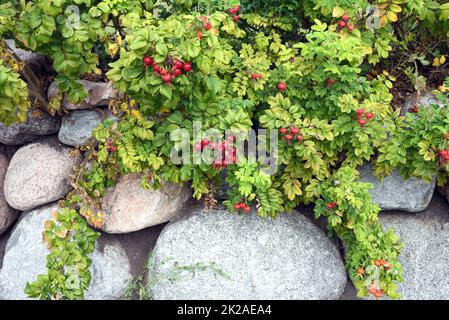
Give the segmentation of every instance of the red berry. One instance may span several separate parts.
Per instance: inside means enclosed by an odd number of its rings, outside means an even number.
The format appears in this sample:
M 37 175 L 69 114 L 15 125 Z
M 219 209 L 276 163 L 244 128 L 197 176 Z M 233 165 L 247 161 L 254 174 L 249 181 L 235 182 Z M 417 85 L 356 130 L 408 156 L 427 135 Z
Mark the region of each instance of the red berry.
M 178 60 L 178 61 L 175 62 L 175 67 L 178 69 L 182 69 L 184 65 L 184 64 L 183 62 Z
M 163 76 L 167 74 L 167 71 L 164 69 L 160 69 L 160 75 L 161 75 Z
M 374 117 L 373 113 L 369 112 L 368 111 L 365 115 L 366 118 L 368 119 L 372 119 Z
M 257 80 L 257 79 L 261 78 L 261 75 L 257 74 L 252 74 L 251 77 L 253 80 Z
M 192 64 L 189 62 L 185 62 L 183 66 L 183 70 L 187 72 L 191 72 L 192 70 Z
M 443 155 L 444 160 L 449 161 L 449 154 L 444 156 Z
M 205 27 L 203 23 L 203 25 L 206 31 L 209 31 L 211 28 L 212 27 L 210 23 L 206 24 Z
M 331 209 L 337 206 L 337 203 L 335 202 L 329 202 L 327 205 L 328 208 Z
M 363 267 L 359 267 L 361 268 L 358 268 L 357 273 L 360 275 L 364 275 L 365 273 L 365 271 Z
M 238 15 L 234 15 L 233 19 L 236 23 L 237 22 L 240 20 L 240 16 Z
M 236 12 L 235 7 L 229 10 L 230 15 L 231 14 L 235 14 Z
M 348 31 L 351 32 L 353 31 L 355 27 L 353 26 L 355 25 L 349 25 L 348 27 Z
M 165 74 L 164 76 L 163 74 L 162 80 L 166 83 L 172 82 L 171 81 L 171 75 L 169 74 Z
M 280 82 L 277 87 L 278 87 L 279 90 L 282 91 L 286 90 L 287 86 L 287 84 L 283 82 Z
M 302 141 L 304 138 L 304 136 L 302 135 L 298 135 L 297 137 L 297 141 Z
M 182 69 L 175 69 L 174 74 L 176 77 L 179 76 L 181 76 L 183 72 Z
M 149 57 L 150 56 L 145 56 L 143 62 L 144 60 L 144 65 L 148 67 L 148 66 L 152 65 L 154 61 L 153 58 Z
M 359 109 L 355 112 L 359 115 L 362 115 L 364 113 L 364 109 Z
M 343 15 L 341 19 L 345 22 L 347 22 L 349 19 L 349 15 L 345 14 L 346 15 Z
M 336 81 L 332 79 L 328 79 L 327 81 L 327 85 L 330 86 L 332 86 L 335 82 Z
M 284 138 L 287 140 L 292 140 L 293 136 L 292 138 L 292 135 L 288 134 L 287 136 L 286 134 Z
M 379 290 L 378 292 L 374 294 L 376 298 L 378 298 L 383 297 L 381 296 L 385 293 L 384 292 L 383 290 Z
M 117 152 L 117 147 L 116 146 L 112 146 L 110 150 L 112 151 L 110 152 Z
M 362 127 L 368 122 L 364 119 L 359 119 L 358 122 Z
M 297 128 L 291 128 L 290 131 L 292 134 L 296 134 L 299 133 L 300 130 Z
M 381 266 L 384 266 L 389 263 L 387 261 L 383 259 L 379 259 L 379 262 Z
M 281 128 L 280 131 L 281 134 L 286 134 L 287 133 L 287 129 L 285 128 Z
M 158 65 L 154 64 L 153 63 L 153 68 L 154 72 L 158 73 L 161 69 Z
M 443 157 L 447 156 L 449 154 L 448 151 L 444 150 L 440 150 L 442 151 L 439 151 L 439 155 Z
M 234 12 L 240 12 L 241 8 L 240 5 L 236 5 L 233 9 L 236 11 Z
M 202 147 L 208 147 L 210 145 L 210 141 L 207 139 L 203 139 L 201 142 Z
M 376 295 L 378 292 L 378 290 L 374 285 L 369 288 L 369 293 L 374 294 L 372 295 Z
M 198 30 L 197 33 L 197 37 L 200 41 L 203 37 L 203 34 L 201 30 Z
M 249 213 L 251 211 L 251 207 L 247 206 L 246 205 L 243 209 L 243 210 L 245 213 Z
M 347 23 L 346 25 L 346 22 L 342 21 L 339 22 L 339 26 L 342 30 L 342 28 L 346 27 Z
M 238 203 L 234 205 L 234 209 L 239 210 L 241 208 L 240 203 Z

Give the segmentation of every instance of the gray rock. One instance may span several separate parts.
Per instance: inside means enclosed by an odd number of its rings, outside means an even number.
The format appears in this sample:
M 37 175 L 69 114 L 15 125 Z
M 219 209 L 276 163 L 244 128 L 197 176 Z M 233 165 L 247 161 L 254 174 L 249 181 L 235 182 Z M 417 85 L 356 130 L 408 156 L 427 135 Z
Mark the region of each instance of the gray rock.
M 157 190 L 151 189 L 143 189 L 141 185 L 141 176 L 138 174 L 129 174 L 121 177 L 116 185 L 108 190 L 102 200 L 102 207 L 105 212 L 104 224 L 102 230 L 108 233 L 126 233 L 135 231 L 167 222 L 172 219 L 191 197 L 191 189 L 187 186 L 183 187 L 169 182 Z M 132 212 L 132 218 L 129 217 Z
M 93 82 L 85 80 L 78 80 L 77 82 L 81 84 L 84 87 L 88 94 L 88 96 L 85 100 L 78 104 L 74 104 L 68 101 L 67 97 L 64 97 L 62 103 L 62 107 L 68 110 L 72 110 L 87 109 L 98 106 L 103 106 L 108 105 L 109 101 L 116 98 L 119 93 L 113 86 L 111 82 L 107 83 L 101 82 Z M 53 82 L 49 87 L 47 93 L 49 101 L 58 94 L 58 90 L 57 83 Z
M 8 39 L 4 41 L 7 45 L 20 59 L 21 60 L 26 63 L 31 63 L 36 61 L 44 57 L 40 54 L 21 49 L 16 47 L 14 40 L 10 39 Z
M 6 199 L 10 206 L 21 211 L 30 210 L 44 204 L 52 202 L 61 198 L 68 194 L 72 189 L 70 182 L 70 176 L 73 172 L 73 167 L 80 163 L 81 156 L 73 156 L 69 155 L 70 148 L 64 146 L 58 141 L 56 137 L 47 137 L 23 147 L 18 150 L 12 158 L 6 174 L 4 185 L 4 190 Z
M 3 145 L 0 149 L 0 235 L 4 233 L 17 218 L 19 213 L 8 205 L 5 198 L 3 189 L 4 181 L 9 162 L 8 158 L 5 155 L 4 149 Z
M 439 197 L 435 197 L 428 209 L 419 214 L 406 214 L 398 212 L 390 213 L 380 213 L 379 220 L 384 228 L 392 228 L 404 243 L 404 247 L 398 261 L 402 264 L 404 270 L 404 281 L 398 284 L 398 290 L 401 295 L 401 299 L 414 300 L 449 300 L 449 224 L 448 205 Z
M 295 211 L 291 215 L 281 214 L 277 219 L 263 219 L 256 216 L 254 212 L 246 216 L 232 214 L 223 209 L 204 211 L 200 208 L 193 208 L 192 213 L 166 226 L 158 240 L 153 253 L 153 265 L 148 277 L 152 281 L 151 292 L 154 299 L 291 299 L 338 299 L 343 292 L 347 281 L 345 270 L 337 248 L 326 238 L 323 232 L 316 227 L 305 217 Z
M 34 111 L 30 110 L 28 113 L 28 120 L 24 123 L 15 123 L 10 126 L 6 126 L 0 122 L 0 143 L 7 145 L 21 145 L 31 141 L 41 136 L 50 135 L 58 132 L 61 124 L 60 118 L 57 116 L 53 117 L 44 111 Z
M 27 282 L 34 281 L 38 274 L 47 274 L 46 259 L 49 252 L 42 240 L 42 233 L 45 221 L 51 218 L 51 212 L 58 209 L 57 203 L 53 203 L 25 213 L 13 231 L 7 243 L 2 269 L 0 271 L 0 299 L 23 299 L 27 298 L 24 291 Z M 112 242 L 105 246 L 103 253 L 96 249 L 91 256 L 92 263 L 91 269 L 92 275 L 91 283 L 85 295 L 85 299 L 118 299 L 122 298 L 132 279 L 129 262 L 125 252 L 117 243 Z
M 372 183 L 374 185 L 374 189 L 370 190 L 373 201 L 383 210 L 400 210 L 408 212 L 418 212 L 424 210 L 430 202 L 436 185 L 436 177 L 430 184 L 420 179 L 413 177 L 405 181 L 396 170 L 392 175 L 386 177 L 380 182 L 373 174 L 373 168 L 371 164 L 366 164 L 358 168 L 360 173 L 360 181 Z
M 79 146 L 86 145 L 88 141 L 92 136 L 92 131 L 103 121 L 102 116 L 100 112 L 92 110 L 77 110 L 63 116 L 62 123 L 58 136 L 59 140 L 63 143 L 70 146 Z
M 415 106 L 420 107 L 422 106 L 427 107 L 432 104 L 436 105 L 440 107 L 444 107 L 446 105 L 445 104 L 439 101 L 434 94 L 430 92 L 424 93 L 418 96 L 417 92 L 415 92 L 408 97 L 404 103 L 404 104 L 401 109 L 401 115 L 404 115 L 409 112 L 410 109 Z

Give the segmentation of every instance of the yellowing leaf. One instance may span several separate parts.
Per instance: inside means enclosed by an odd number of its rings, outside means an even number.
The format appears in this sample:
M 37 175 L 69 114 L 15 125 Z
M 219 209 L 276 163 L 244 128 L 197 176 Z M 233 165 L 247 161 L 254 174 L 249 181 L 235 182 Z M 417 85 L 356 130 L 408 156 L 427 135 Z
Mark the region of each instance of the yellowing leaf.
M 397 13 L 402 11 L 402 9 L 399 5 L 395 4 L 391 4 L 389 8 L 392 11 Z
M 391 11 L 387 11 L 387 15 L 388 19 L 389 20 L 393 22 L 399 21 L 398 20 L 398 18 L 395 12 Z
M 387 16 L 385 15 L 380 18 L 380 23 L 381 27 L 383 27 L 387 24 L 388 20 Z
M 332 12 L 332 16 L 337 18 L 342 16 L 344 13 L 345 12 L 344 9 L 338 6 L 334 7 Z
M 140 120 L 142 119 L 142 117 L 141 113 L 137 110 L 133 109 L 132 111 L 131 109 L 131 114 L 135 119 Z

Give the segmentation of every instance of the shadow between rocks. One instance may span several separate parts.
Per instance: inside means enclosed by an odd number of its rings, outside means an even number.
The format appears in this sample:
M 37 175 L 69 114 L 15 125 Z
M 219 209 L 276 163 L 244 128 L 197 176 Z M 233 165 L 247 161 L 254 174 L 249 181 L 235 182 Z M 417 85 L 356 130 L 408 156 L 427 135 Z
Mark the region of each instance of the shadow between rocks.
M 97 243 L 99 249 L 102 253 L 104 248 L 108 243 L 118 242 L 127 254 L 131 267 L 130 271 L 133 277 L 136 277 L 140 275 L 144 272 L 148 258 L 154 247 L 159 236 L 159 235 L 166 224 L 163 224 L 130 233 L 122 234 L 108 234 L 104 233 L 98 238 Z

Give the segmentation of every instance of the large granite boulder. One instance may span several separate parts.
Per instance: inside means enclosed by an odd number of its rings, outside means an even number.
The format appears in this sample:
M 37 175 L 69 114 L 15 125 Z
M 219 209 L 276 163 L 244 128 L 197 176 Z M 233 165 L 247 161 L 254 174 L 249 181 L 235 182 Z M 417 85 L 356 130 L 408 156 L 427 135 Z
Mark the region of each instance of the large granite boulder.
M 168 183 L 156 190 L 151 188 L 147 189 L 143 189 L 141 185 L 141 176 L 138 174 L 129 174 L 121 177 L 115 186 L 108 190 L 102 200 L 102 207 L 105 212 L 104 222 L 102 230 L 108 233 L 126 233 L 135 231 L 167 222 L 177 215 L 191 197 L 191 189 L 187 186 L 181 186 L 172 183 Z
M 311 221 L 297 212 L 290 214 L 281 214 L 277 219 L 264 219 L 256 216 L 254 212 L 245 216 L 230 213 L 223 209 L 205 211 L 195 206 L 190 213 L 166 226 L 158 240 L 153 253 L 153 264 L 148 276 L 152 283 L 151 292 L 154 299 L 319 299 L 338 299 L 344 290 L 347 280 L 343 262 L 337 249 Z
M 70 175 L 73 174 L 73 169 L 81 160 L 81 156 L 74 156 L 69 154 L 70 148 L 64 146 L 58 141 L 56 137 L 48 137 L 27 145 L 19 149 L 12 158 L 6 174 L 4 185 L 5 198 L 11 207 L 23 211 L 32 209 L 44 204 L 52 202 L 61 198 L 68 194 L 72 189 L 70 182 Z
M 58 136 L 59 140 L 63 143 L 70 146 L 82 146 L 87 144 L 90 138 L 92 138 L 92 131 L 102 122 L 103 118 L 102 114 L 100 112 L 93 110 L 77 110 L 63 116 L 62 123 Z
M 58 209 L 57 203 L 53 203 L 25 213 L 13 231 L 7 243 L 2 266 L 0 272 L 0 299 L 23 299 L 27 298 L 24 290 L 27 282 L 33 282 L 38 275 L 47 273 L 46 258 L 49 252 L 42 240 L 42 233 L 44 229 L 44 222 L 51 218 L 51 212 Z M 85 295 L 85 299 L 122 299 L 132 279 L 129 260 L 122 247 L 115 242 L 110 242 L 100 252 L 97 248 L 91 256 L 92 262 L 91 270 L 92 278 L 91 283 Z
M 0 143 L 7 145 L 21 145 L 31 141 L 42 136 L 50 135 L 58 132 L 61 124 L 60 118 L 57 116 L 53 117 L 44 111 L 29 110 L 27 121 L 23 123 L 15 123 L 10 126 L 6 126 L 0 122 Z
M 366 164 L 358 168 L 360 175 L 360 181 L 372 183 L 374 185 L 374 189 L 370 190 L 373 201 L 383 210 L 400 210 L 408 212 L 418 212 L 424 210 L 430 202 L 436 185 L 436 179 L 429 183 L 423 180 L 413 177 L 407 180 L 403 179 L 397 171 L 394 171 L 392 175 L 385 177 L 381 182 L 373 175 L 373 168 L 371 164 Z

